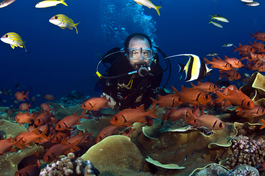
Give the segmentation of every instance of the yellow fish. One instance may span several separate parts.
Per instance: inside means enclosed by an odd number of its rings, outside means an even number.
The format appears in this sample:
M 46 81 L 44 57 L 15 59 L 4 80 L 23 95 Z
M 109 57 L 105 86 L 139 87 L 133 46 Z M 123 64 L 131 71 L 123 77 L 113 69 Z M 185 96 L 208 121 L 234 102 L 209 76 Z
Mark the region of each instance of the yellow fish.
M 51 23 L 58 26 L 63 29 L 68 28 L 72 30 L 74 27 L 76 30 L 77 35 L 78 33 L 78 31 L 76 27 L 79 23 L 74 23 L 73 20 L 65 15 L 61 14 L 59 14 L 54 16 L 48 21 Z
M 134 0 L 137 4 L 146 6 L 146 7 L 155 9 L 157 12 L 160 17 L 160 14 L 159 9 L 163 7 L 161 6 L 156 6 L 150 1 L 152 0 Z
M 7 33 L 1 37 L 1 41 L 3 41 L 5 43 L 10 44 L 10 45 L 12 48 L 13 50 L 16 46 L 17 47 L 23 48 L 23 46 L 26 52 L 27 52 L 25 45 L 25 43 L 22 39 L 17 33 L 13 32 L 8 32 L 10 33 Z
M 39 2 L 34 6 L 37 8 L 45 8 L 55 6 L 58 4 L 62 4 L 66 6 L 69 6 L 63 1 L 65 0 L 46 0 Z

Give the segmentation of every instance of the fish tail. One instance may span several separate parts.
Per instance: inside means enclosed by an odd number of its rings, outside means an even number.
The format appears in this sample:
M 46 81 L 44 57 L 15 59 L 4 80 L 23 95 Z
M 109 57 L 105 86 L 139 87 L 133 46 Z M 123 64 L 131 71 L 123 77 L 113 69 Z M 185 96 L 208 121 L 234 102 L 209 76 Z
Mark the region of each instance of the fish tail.
M 80 148 L 78 147 L 77 146 L 80 140 L 79 140 L 75 141 L 75 142 L 71 144 L 71 148 L 76 149 L 74 150 L 80 151 Z
M 190 124 L 189 125 L 195 126 L 196 124 L 196 118 L 197 118 L 192 112 L 188 111 L 187 112 L 186 117 L 187 117 L 186 121 L 188 121 L 186 122 Z
M 210 24 L 213 23 L 210 19 L 209 25 Z
M 151 99 L 153 103 L 152 104 L 153 107 L 155 105 L 159 102 L 151 97 L 149 98 Z
M 179 69 L 179 73 L 182 73 L 184 71 L 185 67 L 183 64 L 179 63 L 178 62 Z
M 155 6 L 155 9 L 159 16 L 160 16 L 160 14 L 159 9 L 163 7 L 161 6 Z
M 77 26 L 80 22 L 79 23 L 75 23 L 74 26 L 75 30 L 76 28 L 76 33 L 78 34 Z
M 87 110 L 83 110 L 82 114 L 78 117 L 80 118 L 78 119 L 85 118 L 87 117 L 85 115 Z
M 25 98 L 29 100 L 28 96 L 29 92 L 29 91 L 24 95 L 24 99 Z
M 255 37 L 256 35 L 252 33 L 250 33 L 252 37 L 251 38 L 251 39 Z
M 226 99 L 226 96 L 219 92 L 216 92 L 216 93 L 218 97 L 215 101 L 215 103 L 217 103 L 223 100 L 224 99 Z
M 155 110 L 155 106 L 151 106 L 153 107 L 148 111 L 147 112 L 147 116 L 150 116 L 156 118 L 158 117 L 152 112 Z
M 14 145 L 21 149 L 23 149 L 22 140 L 22 138 L 20 138 Z
M 64 1 L 66 0 L 61 0 L 61 2 L 63 5 L 68 6 Z
M 40 137 L 46 139 L 46 140 L 50 140 L 46 135 L 46 134 L 48 130 L 48 128 L 46 128 L 40 135 Z
M 235 48 L 233 52 L 239 51 L 237 50 L 239 49 L 235 46 L 234 45 Z

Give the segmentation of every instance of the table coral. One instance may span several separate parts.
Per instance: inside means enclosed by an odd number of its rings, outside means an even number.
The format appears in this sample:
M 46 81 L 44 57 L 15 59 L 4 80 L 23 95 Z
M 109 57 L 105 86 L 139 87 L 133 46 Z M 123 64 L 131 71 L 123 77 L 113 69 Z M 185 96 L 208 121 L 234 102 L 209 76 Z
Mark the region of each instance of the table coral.
M 40 176 L 51 176 L 49 175 L 68 176 L 82 175 L 86 176 L 95 176 L 99 174 L 99 171 L 92 165 L 90 161 L 85 161 L 81 158 L 77 158 L 75 161 L 75 156 L 73 153 L 69 153 L 67 156 L 62 158 L 55 163 L 48 165 L 44 169 L 40 174 Z
M 246 164 L 254 167 L 261 164 L 264 160 L 265 153 L 264 148 L 265 150 L 265 141 L 261 138 L 257 140 L 253 139 L 248 138 L 250 137 L 240 135 L 238 136 L 233 138 L 232 141 L 231 149 L 232 153 L 225 161 L 225 165 L 227 165 L 230 169 L 235 167 L 241 164 Z
M 140 173 L 139 171 L 143 170 L 144 162 L 145 164 L 144 158 L 139 150 L 134 143 L 131 142 L 130 138 L 122 135 L 114 135 L 105 138 L 101 141 L 93 146 L 81 157 L 85 160 L 89 160 L 100 170 L 102 174 L 126 175 L 142 175 L 145 173 Z

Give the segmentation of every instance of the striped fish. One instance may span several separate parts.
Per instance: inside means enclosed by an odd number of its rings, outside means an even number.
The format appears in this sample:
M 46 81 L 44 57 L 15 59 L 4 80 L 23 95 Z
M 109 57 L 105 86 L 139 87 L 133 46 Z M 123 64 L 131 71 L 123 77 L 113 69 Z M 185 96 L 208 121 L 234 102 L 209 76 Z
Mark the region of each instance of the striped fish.
M 10 44 L 10 45 L 12 48 L 13 50 L 16 46 L 17 47 L 23 48 L 23 46 L 26 52 L 27 52 L 25 45 L 25 43 L 20 36 L 21 35 L 16 34 L 18 33 L 12 32 L 8 32 L 10 33 L 7 33 L 1 37 L 1 41 L 3 41 L 5 43 Z
M 209 24 L 211 24 L 211 23 L 217 27 L 222 28 L 224 27 L 220 24 L 212 21 L 210 21 Z
M 16 0 L 2 0 L 4 1 L 0 2 L 0 8 L 6 7 L 7 6 L 14 2 Z
M 68 28 L 72 30 L 74 27 L 76 30 L 77 35 L 78 33 L 78 31 L 76 27 L 79 23 L 74 23 L 73 20 L 65 15 L 61 14 L 59 14 L 54 16 L 48 21 L 51 23 L 58 26 L 63 29 Z
M 62 5 L 69 6 L 63 1 L 65 0 L 57 0 L 59 1 L 55 0 L 45 0 L 40 2 L 39 2 L 34 6 L 37 8 L 45 8 L 55 6 L 59 4 L 64 4 Z

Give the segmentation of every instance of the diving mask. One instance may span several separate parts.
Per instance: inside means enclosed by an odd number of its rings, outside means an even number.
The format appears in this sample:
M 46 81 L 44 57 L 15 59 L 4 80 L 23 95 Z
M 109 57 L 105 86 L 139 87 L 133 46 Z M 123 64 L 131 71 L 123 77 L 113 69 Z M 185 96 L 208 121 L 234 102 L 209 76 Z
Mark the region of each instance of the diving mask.
M 129 59 L 134 60 L 149 60 L 153 58 L 153 52 L 151 48 L 144 48 L 140 47 L 142 48 L 132 48 L 128 49 L 128 53 Z

